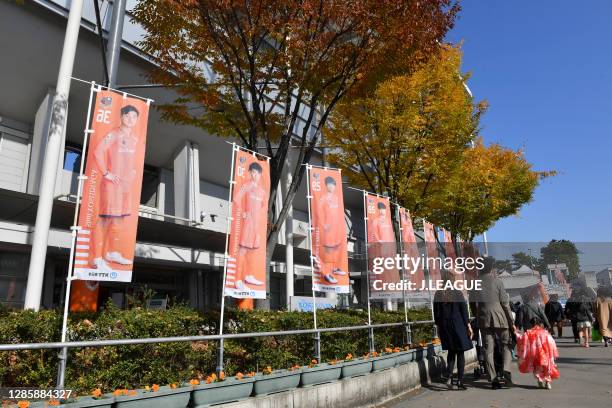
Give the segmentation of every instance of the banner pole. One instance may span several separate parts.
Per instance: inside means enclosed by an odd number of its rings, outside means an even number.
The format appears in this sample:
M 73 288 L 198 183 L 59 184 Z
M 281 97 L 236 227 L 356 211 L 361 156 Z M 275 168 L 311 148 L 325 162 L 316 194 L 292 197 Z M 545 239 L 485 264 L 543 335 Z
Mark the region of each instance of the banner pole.
M 313 226 L 311 204 L 312 206 L 312 197 L 310 189 L 310 171 L 312 167 L 309 163 L 306 166 L 307 191 L 308 209 L 308 216 L 309 224 L 308 233 L 309 245 L 311 254 L 310 258 L 310 262 L 312 278 L 312 282 L 311 286 L 313 305 L 313 317 L 314 329 L 318 330 L 317 317 L 317 312 L 315 291 L 314 287 L 315 283 L 314 262 L 313 242 L 312 235 Z M 319 364 L 321 360 L 321 341 L 320 332 L 317 331 L 314 338 L 315 342 L 314 349 L 314 356 Z
M 368 324 L 370 327 L 368 330 L 368 334 L 369 352 L 371 353 L 375 351 L 374 334 L 373 329 L 371 326 L 371 316 L 370 293 L 370 279 L 369 270 L 368 247 L 368 232 L 367 223 L 368 219 L 367 208 L 367 192 L 364 190 L 362 190 L 363 195 L 364 211 L 364 219 L 365 241 L 365 249 L 366 271 L 366 288 L 367 302 Z
M 91 84 L 86 123 L 84 133 L 84 137 L 78 181 L 75 208 L 73 222 L 71 229 L 71 243 L 66 287 L 64 305 L 62 324 L 61 342 L 65 342 L 67 335 L 67 325 L 69 310 L 71 287 L 74 271 L 74 257 L 78 227 L 78 219 L 83 186 L 84 180 L 88 178 L 83 174 L 88 141 L 90 136 L 94 132 L 89 128 L 90 124 L 93 95 L 97 90 L 94 82 L 92 80 Z M 59 356 L 59 364 L 57 378 L 57 389 L 64 389 L 65 379 L 65 373 L 68 356 L 68 348 L 63 347 Z
M 231 225 L 233 220 L 233 197 L 234 175 L 235 160 L 237 148 L 236 144 L 232 142 L 232 155 L 230 175 L 229 186 L 229 191 L 228 210 L 226 234 L 224 259 L 224 263 L 222 285 L 222 291 L 220 317 L 219 328 L 219 335 L 223 335 L 224 319 L 224 314 L 226 291 L 227 267 L 229 252 L 228 254 L 229 237 L 231 229 Z M 219 341 L 217 356 L 217 365 L 216 369 L 218 377 L 224 370 L 224 340 L 222 337 Z

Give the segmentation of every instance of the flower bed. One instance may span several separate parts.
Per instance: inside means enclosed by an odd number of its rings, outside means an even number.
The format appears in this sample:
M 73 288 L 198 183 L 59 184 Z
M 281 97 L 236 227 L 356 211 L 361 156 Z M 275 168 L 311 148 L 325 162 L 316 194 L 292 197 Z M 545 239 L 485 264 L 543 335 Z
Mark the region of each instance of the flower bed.
M 174 388 L 169 386 L 158 387 L 157 391 L 149 390 L 135 390 L 135 392 L 128 392 L 128 395 L 115 396 L 115 401 L 114 408 L 185 408 L 188 406 L 192 390 L 191 387 L 186 386 Z
M 299 386 L 301 377 L 301 369 L 294 369 L 290 370 L 279 370 L 273 371 L 268 374 L 257 374 L 254 379 L 253 391 L 255 395 L 266 395 L 286 391 L 297 388 Z
M 345 360 L 342 364 L 341 373 L 341 378 L 349 378 L 369 374 L 372 370 L 372 364 L 371 360 L 362 358 L 354 359 L 350 359 Z
M 341 377 L 342 367 L 341 363 L 334 361 L 332 363 L 312 364 L 303 368 L 301 372 L 300 386 L 308 386 L 325 383 L 337 380 Z
M 250 397 L 253 391 L 254 380 L 254 376 L 247 376 L 239 375 L 232 378 L 228 378 L 222 381 L 207 383 L 202 383 L 193 386 L 190 406 L 194 408 L 201 408 L 216 404 L 232 402 Z

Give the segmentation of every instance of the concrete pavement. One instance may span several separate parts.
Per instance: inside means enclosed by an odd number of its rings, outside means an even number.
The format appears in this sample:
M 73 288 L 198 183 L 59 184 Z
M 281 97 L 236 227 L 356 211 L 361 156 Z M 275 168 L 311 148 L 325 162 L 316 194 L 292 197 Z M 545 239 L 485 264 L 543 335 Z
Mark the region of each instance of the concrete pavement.
M 519 374 L 516 361 L 512 362 L 514 388 L 491 391 L 489 382 L 483 379 L 475 381 L 471 371 L 467 372 L 465 382 L 469 387 L 468 391 L 448 390 L 444 384 L 434 382 L 425 386 L 416 394 L 405 396 L 379 406 L 379 408 L 404 408 L 408 407 L 431 408 L 521 408 L 525 407 L 544 408 L 564 408 L 601 407 L 612 406 L 612 347 L 604 348 L 603 343 L 594 343 L 587 349 L 575 344 L 571 338 L 557 339 L 560 356 L 558 362 L 561 378 L 553 382 L 553 390 L 538 389 L 536 381 L 532 374 Z

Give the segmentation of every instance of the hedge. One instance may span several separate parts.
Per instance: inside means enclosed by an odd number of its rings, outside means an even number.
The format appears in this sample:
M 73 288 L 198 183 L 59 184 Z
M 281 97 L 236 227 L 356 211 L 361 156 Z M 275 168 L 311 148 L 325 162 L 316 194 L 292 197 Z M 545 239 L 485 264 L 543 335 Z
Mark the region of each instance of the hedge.
M 96 348 L 71 349 L 66 374 L 66 387 L 81 393 L 88 393 L 97 387 L 106 392 L 119 388 L 140 388 L 146 385 L 176 383 L 193 378 L 201 378 L 215 370 L 217 342 L 199 341 Z M 140 338 L 217 334 L 219 312 L 202 313 L 183 306 L 174 306 L 162 312 L 137 308 L 122 310 L 109 304 L 97 314 L 71 314 L 69 324 L 69 339 L 73 341 L 103 339 Z M 290 336 L 256 337 L 225 342 L 225 371 L 229 376 L 239 372 L 259 371 L 264 367 L 287 368 L 296 364 L 305 365 L 313 358 L 313 335 L 294 335 Z M 58 350 L 33 350 L 27 351 L 0 352 L 0 387 L 53 387 L 57 373 Z M 0 308 L 0 344 L 60 341 L 61 312 L 53 310 L 34 311 L 11 311 Z M 313 328 L 312 313 L 278 311 L 249 311 L 227 310 L 225 333 L 276 331 Z M 322 361 L 344 358 L 348 353 L 358 356 L 367 353 L 367 330 L 327 333 L 322 334 Z M 361 311 L 349 310 L 324 310 L 317 313 L 319 328 L 363 325 L 367 323 L 367 314 Z M 375 343 L 377 350 L 404 344 L 404 328 L 400 327 L 375 330 Z M 372 310 L 373 323 L 403 322 L 403 313 Z M 432 336 L 431 326 L 413 326 L 413 342 L 429 341 Z M 410 310 L 410 320 L 429 320 L 431 312 L 426 309 Z

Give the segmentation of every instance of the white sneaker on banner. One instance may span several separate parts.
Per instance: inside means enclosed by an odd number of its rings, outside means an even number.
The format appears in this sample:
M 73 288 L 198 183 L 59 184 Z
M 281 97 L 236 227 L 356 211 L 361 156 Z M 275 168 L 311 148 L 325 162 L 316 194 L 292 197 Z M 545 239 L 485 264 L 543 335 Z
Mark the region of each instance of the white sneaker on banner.
M 133 262 L 125 258 L 118 252 L 108 252 L 105 257 L 108 261 L 120 264 L 121 265 L 131 265 Z
M 113 271 L 103 258 L 96 258 L 92 261 L 96 269 L 100 272 L 110 273 Z
M 338 268 L 334 268 L 332 272 L 335 275 L 341 276 L 345 276 L 348 274 L 345 272 Z
M 324 278 L 328 283 L 333 284 L 337 284 L 337 280 L 330 274 L 326 274 L 325 276 L 324 274 Z
M 245 282 L 251 285 L 254 285 L 259 286 L 263 285 L 263 282 L 260 281 L 251 275 L 247 275 L 245 278 Z

